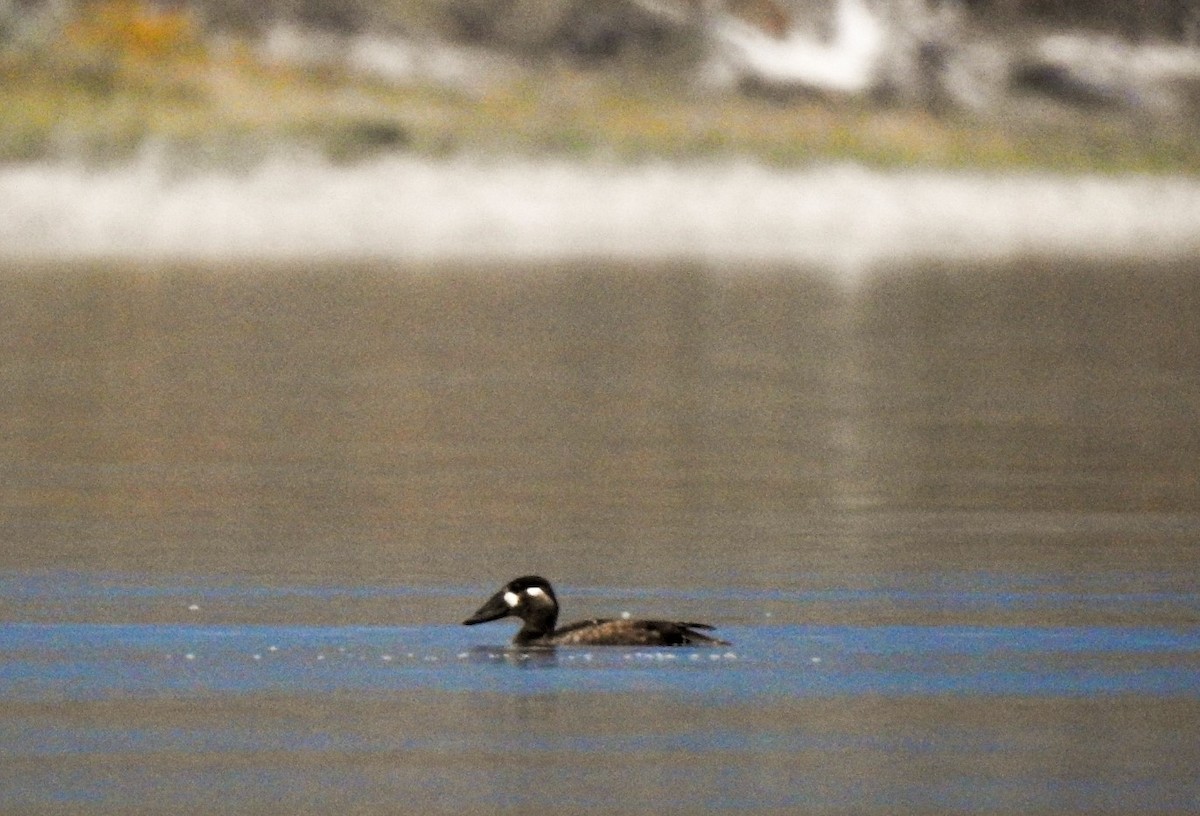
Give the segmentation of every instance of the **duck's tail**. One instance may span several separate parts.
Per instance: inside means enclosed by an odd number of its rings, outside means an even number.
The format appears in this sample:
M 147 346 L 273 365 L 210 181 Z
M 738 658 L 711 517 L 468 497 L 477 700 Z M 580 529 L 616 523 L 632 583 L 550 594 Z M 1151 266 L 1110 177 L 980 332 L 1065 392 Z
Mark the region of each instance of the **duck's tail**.
M 679 628 L 683 645 L 708 645 L 715 646 L 720 645 L 727 646 L 732 644 L 728 641 L 707 635 L 697 630 L 712 631 L 715 627 L 707 624 L 692 622 L 677 622 L 673 625 Z

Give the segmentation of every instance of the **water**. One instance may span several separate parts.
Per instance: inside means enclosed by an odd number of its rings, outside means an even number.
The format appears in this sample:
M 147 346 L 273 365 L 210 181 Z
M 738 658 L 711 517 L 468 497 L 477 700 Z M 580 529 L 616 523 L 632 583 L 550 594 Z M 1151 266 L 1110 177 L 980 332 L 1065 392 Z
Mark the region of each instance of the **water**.
M 506 812 L 1175 813 L 1200 811 L 1196 739 L 1200 718 L 1200 431 L 1193 418 L 1200 401 L 1200 286 L 1191 265 L 1016 264 L 898 269 L 850 284 L 817 271 L 583 264 L 514 269 L 414 269 L 382 264 L 218 268 L 98 265 L 11 267 L 0 278 L 0 811 L 17 814 Z M 512 624 L 457 625 L 506 579 L 535 570 L 554 579 L 567 618 L 621 614 L 709 621 L 732 646 L 695 650 L 579 649 L 532 657 L 505 649 Z
M 1 674 L 10 698 L 27 702 L 209 696 L 343 691 L 385 697 L 392 692 L 430 689 L 481 692 L 508 685 L 515 694 L 583 691 L 665 693 L 714 703 L 770 701 L 775 697 L 954 694 L 1047 696 L 1142 693 L 1187 697 L 1200 693 L 1200 631 L 1166 626 L 1065 626 L 746 624 L 723 627 L 728 646 L 687 649 L 591 648 L 528 651 L 508 648 L 496 630 L 490 638 L 457 626 L 338 626 L 180 623 L 179 624 L 10 623 L 5 632 L 6 663 Z M 1119 594 L 1103 600 L 1132 609 L 1146 603 L 1172 603 L 1195 610 L 1195 595 L 1166 592 L 1166 598 Z M 719 612 L 765 605 L 766 598 L 705 596 Z M 1023 603 L 1002 590 L 982 603 Z M 551 670 L 513 678 L 509 665 Z M 878 602 L 870 593 L 862 593 L 858 603 Z M 196 604 L 188 605 L 195 618 L 205 617 Z M 500 674 L 478 668 L 479 664 L 502 668 Z M 1039 604 L 1062 603 L 1050 597 Z
M 226 614 L 283 601 L 303 620 L 305 607 L 366 595 L 419 603 L 437 596 L 468 610 L 483 588 L 287 587 L 192 580 L 178 585 L 136 577 L 47 573 L 6 580 L 1 588 L 12 617 L 31 619 L 0 629 L 1 753 L 8 769 L 0 800 L 6 813 L 72 806 L 87 812 L 126 812 L 131 805 L 209 812 L 327 811 L 347 805 L 369 809 L 604 808 L 616 800 L 624 812 L 758 810 L 1008 812 L 1012 810 L 1189 810 L 1200 795 L 1191 766 L 1200 684 L 1200 628 L 1174 625 L 870 625 L 779 623 L 764 608 L 789 621 L 817 602 L 856 608 L 900 602 L 914 614 L 950 605 L 984 617 L 1000 609 L 1122 609 L 1128 615 L 1195 614 L 1198 595 L 1174 590 L 1128 592 L 1114 585 L 1079 594 L 992 576 L 935 592 L 900 583 L 888 590 L 781 593 L 672 593 L 674 602 L 701 601 L 722 619 L 746 620 L 720 630 L 734 645 L 707 649 L 562 649 L 550 654 L 512 651 L 502 643 L 512 628 L 471 629 L 447 623 L 392 626 L 210 623 Z M 176 623 L 63 622 L 107 601 L 130 605 L 130 615 L 175 618 Z M 1119 755 L 1094 742 L 1106 736 L 1126 743 Z M 616 794 L 608 788 L 613 773 L 633 775 Z M 569 595 L 590 601 L 621 593 L 579 591 Z

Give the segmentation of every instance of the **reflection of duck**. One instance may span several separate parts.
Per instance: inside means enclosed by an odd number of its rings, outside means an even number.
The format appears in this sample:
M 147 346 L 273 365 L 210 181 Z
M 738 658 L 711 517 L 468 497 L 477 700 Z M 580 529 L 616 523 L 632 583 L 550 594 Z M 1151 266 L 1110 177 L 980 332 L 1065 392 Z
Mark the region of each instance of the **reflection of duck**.
M 556 629 L 559 607 L 550 583 L 538 576 L 525 576 L 511 581 L 481 606 L 464 624 L 471 625 L 495 620 L 512 615 L 520 618 L 524 623 L 512 642 L 518 646 L 591 645 L 651 646 L 730 645 L 726 642 L 695 631 L 714 628 L 701 623 L 623 619 L 592 619 L 578 622 Z
M 472 663 L 493 663 L 500 662 L 523 669 L 553 668 L 559 665 L 557 651 L 553 648 L 546 648 L 535 645 L 528 647 L 497 646 L 475 645 L 466 655 Z

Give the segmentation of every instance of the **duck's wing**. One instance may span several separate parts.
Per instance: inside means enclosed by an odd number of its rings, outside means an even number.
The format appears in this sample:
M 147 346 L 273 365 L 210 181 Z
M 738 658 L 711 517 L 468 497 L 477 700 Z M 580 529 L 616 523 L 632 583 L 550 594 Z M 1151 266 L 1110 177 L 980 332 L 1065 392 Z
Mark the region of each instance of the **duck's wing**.
M 548 638 L 556 645 L 600 645 L 605 643 L 607 638 L 611 638 L 614 630 L 612 624 L 620 622 L 610 619 L 594 618 L 574 622 L 558 629 Z
M 705 635 L 696 630 L 712 630 L 711 626 L 702 623 L 620 619 L 591 619 L 570 624 L 556 631 L 551 637 L 554 644 L 563 645 L 679 646 L 692 645 L 730 645 L 725 641 Z

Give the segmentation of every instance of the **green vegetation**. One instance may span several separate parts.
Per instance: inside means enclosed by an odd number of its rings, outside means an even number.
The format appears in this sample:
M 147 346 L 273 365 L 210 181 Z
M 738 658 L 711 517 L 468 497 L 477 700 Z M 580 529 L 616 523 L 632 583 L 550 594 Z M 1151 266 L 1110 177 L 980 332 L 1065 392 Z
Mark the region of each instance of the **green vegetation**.
M 155 11 L 132 0 L 115 0 L 88 6 L 48 43 L 0 52 L 0 161 L 80 155 L 98 161 L 127 157 L 147 142 L 158 142 L 219 161 L 244 161 L 286 143 L 314 148 L 337 160 L 350 161 L 397 149 L 424 154 L 603 156 L 629 160 L 745 157 L 785 166 L 818 161 L 854 161 L 874 166 L 1175 172 L 1200 172 L 1200 144 L 1194 124 L 1145 126 L 1129 117 L 1078 114 L 1015 121 L 811 98 L 775 100 L 732 93 L 702 93 L 651 68 L 587 69 L 560 62 L 518 71 L 467 91 L 427 84 L 388 82 L 334 66 L 298 67 L 265 62 L 245 40 L 213 45 L 186 12 Z

